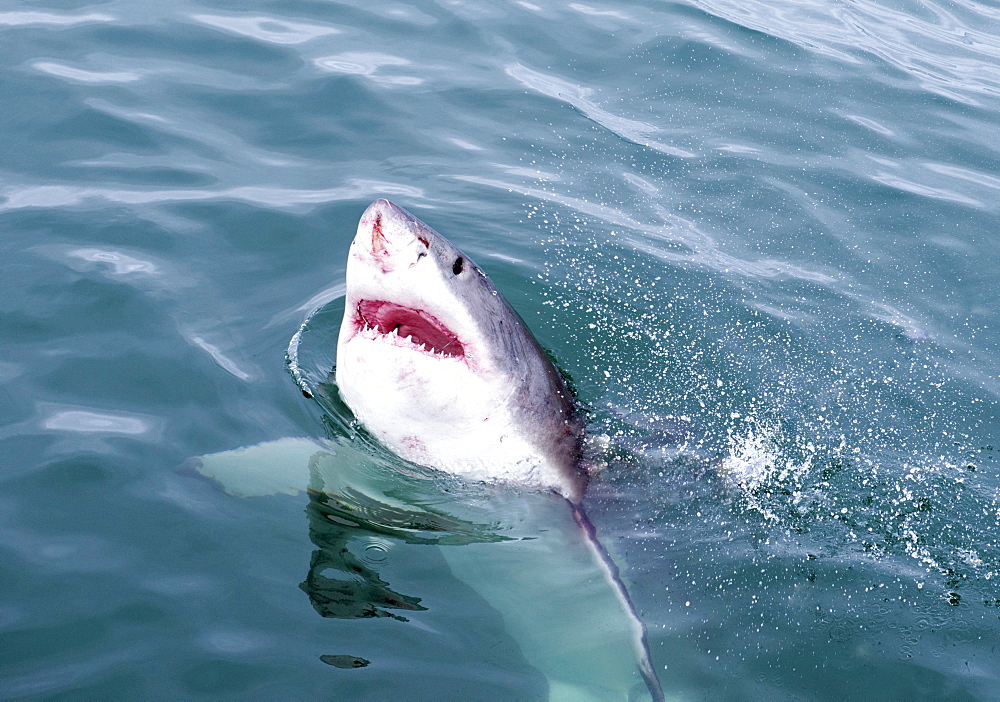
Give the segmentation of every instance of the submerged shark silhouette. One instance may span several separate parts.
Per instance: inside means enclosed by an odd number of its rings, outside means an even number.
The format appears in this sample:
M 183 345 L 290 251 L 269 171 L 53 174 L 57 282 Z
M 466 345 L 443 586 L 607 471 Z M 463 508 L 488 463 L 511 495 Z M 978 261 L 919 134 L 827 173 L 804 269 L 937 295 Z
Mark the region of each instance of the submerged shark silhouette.
M 415 495 L 401 499 L 407 476 L 361 469 L 356 449 L 337 441 L 320 444 L 304 439 L 289 439 L 202 457 L 197 468 L 235 494 L 248 495 L 295 491 L 308 483 L 312 495 L 334 495 L 323 504 L 348 506 L 335 521 L 361 514 L 391 515 L 395 524 L 410 524 L 406 543 L 438 543 L 452 571 L 498 610 L 523 653 L 549 680 L 549 699 L 634 699 L 637 671 L 654 701 L 664 697 L 651 663 L 646 633 L 615 564 L 581 505 L 589 477 L 581 455 L 585 426 L 565 381 L 519 317 L 476 264 L 438 233 L 395 204 L 380 198 L 363 213 L 348 259 L 345 310 L 338 340 L 336 378 L 340 396 L 369 433 L 402 459 L 470 481 L 500 483 L 517 488 L 516 498 L 526 506 L 516 526 L 482 526 L 482 507 L 471 511 L 458 495 L 428 497 L 426 483 L 408 481 Z M 414 540 L 412 524 L 466 524 L 441 539 Z M 418 599 L 399 596 L 375 575 L 366 580 L 381 587 L 380 617 L 388 600 L 419 612 Z M 320 613 L 336 611 L 322 595 L 311 581 L 302 584 Z M 367 522 L 387 534 L 377 515 Z M 342 610 L 368 611 L 353 601 Z M 510 503 L 510 492 L 502 492 L 497 501 Z

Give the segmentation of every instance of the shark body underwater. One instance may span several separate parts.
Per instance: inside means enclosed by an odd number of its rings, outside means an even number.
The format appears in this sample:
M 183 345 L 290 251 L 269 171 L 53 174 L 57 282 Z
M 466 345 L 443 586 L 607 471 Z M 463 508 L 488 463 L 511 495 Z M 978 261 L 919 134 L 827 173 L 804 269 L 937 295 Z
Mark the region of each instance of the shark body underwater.
M 345 311 L 338 339 L 335 378 L 340 397 L 368 433 L 402 459 L 469 482 L 518 487 L 518 498 L 533 510 L 531 535 L 506 541 L 439 547 L 455 576 L 465 581 L 499 612 L 525 657 L 547 678 L 550 700 L 634 699 L 647 693 L 654 701 L 665 698 L 650 659 L 646 631 L 611 555 L 600 541 L 582 505 L 589 474 L 583 457 L 584 423 L 566 383 L 521 319 L 478 266 L 441 235 L 398 206 L 381 198 L 366 208 L 347 258 Z M 302 489 L 307 479 L 311 492 L 332 492 L 350 480 L 352 459 L 336 461 L 338 475 L 331 477 L 330 461 L 317 460 L 318 445 L 306 439 L 287 439 L 202 457 L 197 464 L 200 472 L 221 482 L 229 493 L 246 495 Z M 286 477 L 292 465 L 309 468 L 309 477 Z M 382 493 L 399 495 L 397 487 Z M 270 481 L 279 487 L 259 488 Z

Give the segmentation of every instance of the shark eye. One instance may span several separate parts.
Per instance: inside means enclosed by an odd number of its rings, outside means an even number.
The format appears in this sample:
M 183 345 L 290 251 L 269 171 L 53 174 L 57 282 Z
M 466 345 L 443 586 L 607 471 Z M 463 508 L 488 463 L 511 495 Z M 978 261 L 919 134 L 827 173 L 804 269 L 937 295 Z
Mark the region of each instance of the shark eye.
M 454 275 L 459 275 L 463 271 L 464 263 L 464 259 L 460 255 L 455 261 L 452 268 Z

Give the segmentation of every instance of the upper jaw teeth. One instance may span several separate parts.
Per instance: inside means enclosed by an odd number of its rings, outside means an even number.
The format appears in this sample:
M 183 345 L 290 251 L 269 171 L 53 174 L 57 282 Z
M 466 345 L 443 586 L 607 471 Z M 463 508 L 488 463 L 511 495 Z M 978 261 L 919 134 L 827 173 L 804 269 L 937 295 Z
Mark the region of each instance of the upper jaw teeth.
M 432 354 L 436 357 L 441 358 L 447 357 L 444 351 L 438 351 L 427 346 L 426 342 L 416 343 L 411 335 L 402 336 L 399 332 L 399 327 L 394 328 L 390 331 L 383 334 L 374 326 L 366 326 L 361 330 L 360 334 L 369 339 L 374 340 L 380 337 L 389 337 L 399 340 L 399 345 L 407 344 L 416 349 L 428 353 Z

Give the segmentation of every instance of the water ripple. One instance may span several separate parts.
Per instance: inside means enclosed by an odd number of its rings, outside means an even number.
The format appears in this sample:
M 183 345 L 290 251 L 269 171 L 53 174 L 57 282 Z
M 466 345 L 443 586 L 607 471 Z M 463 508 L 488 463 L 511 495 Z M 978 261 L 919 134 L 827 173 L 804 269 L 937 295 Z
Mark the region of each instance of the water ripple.
M 112 413 L 78 409 L 56 409 L 42 420 L 41 425 L 44 429 L 51 430 L 90 433 L 136 435 L 148 434 L 154 428 L 148 419 L 133 415 L 128 415 L 118 412 Z
M 184 334 L 190 343 L 203 350 L 209 355 L 218 366 L 235 377 L 241 380 L 246 381 L 250 379 L 251 375 L 239 367 L 235 361 L 229 357 L 217 346 L 207 341 L 200 336 L 192 334 Z
M 127 83 L 141 80 L 142 74 L 138 71 L 96 71 L 83 69 L 48 61 L 39 61 L 30 65 L 38 70 L 59 77 L 74 81 L 86 83 Z
M 111 273 L 116 276 L 130 275 L 137 273 L 155 275 L 160 272 L 157 265 L 153 262 L 130 256 L 119 251 L 90 248 L 83 248 L 69 251 L 69 255 L 90 263 L 105 264 Z
M 634 19 L 622 12 L 615 10 L 601 9 L 580 3 L 571 3 L 567 6 L 573 10 L 582 14 L 595 17 L 608 17 L 625 21 L 634 21 Z
M 978 200 L 969 197 L 959 192 L 925 183 L 921 183 L 914 180 L 915 174 L 912 168 L 908 168 L 885 159 L 870 158 L 884 167 L 890 167 L 895 171 L 903 171 L 907 174 L 906 178 L 898 172 L 891 172 L 887 170 L 879 170 L 870 175 L 871 179 L 884 185 L 921 196 L 953 202 L 978 208 L 982 208 L 986 205 Z
M 746 260 L 726 253 L 712 237 L 701 231 L 691 222 L 654 206 L 657 215 L 664 224 L 648 224 L 614 207 L 511 182 L 473 176 L 453 176 L 459 180 L 476 183 L 552 202 L 627 230 L 620 234 L 628 244 L 658 259 L 677 262 L 691 262 L 706 265 L 719 272 L 767 278 L 787 276 L 824 284 L 834 284 L 838 278 L 816 270 L 809 270 L 779 259 Z M 627 232 L 643 233 L 647 238 L 634 237 Z M 678 244 L 684 247 L 678 251 Z
M 99 22 L 114 22 L 115 17 L 99 13 L 92 13 L 77 15 L 32 11 L 15 11 L 13 12 L 0 12 L 0 26 L 47 25 L 60 27 Z
M 343 33 L 339 28 L 311 23 L 295 22 L 264 16 L 234 16 L 195 14 L 190 17 L 197 22 L 229 32 L 276 44 L 298 44 L 307 42 L 319 37 Z
M 967 104 L 979 104 L 970 94 L 1000 96 L 1000 45 L 989 25 L 998 19 L 986 6 L 968 4 L 952 7 L 932 2 L 925 2 L 902 9 L 867 0 L 854 0 L 836 8 L 821 0 L 790 3 L 733 2 L 729 0 L 698 0 L 696 4 L 711 13 L 760 32 L 787 40 L 815 52 L 848 63 L 859 63 L 858 52 L 863 51 L 909 74 L 926 89 Z
M 374 82 L 389 85 L 419 85 L 425 80 L 414 76 L 383 75 L 379 74 L 381 68 L 387 66 L 409 66 L 412 62 L 405 58 L 376 52 L 348 52 L 314 59 L 314 64 L 321 69 L 334 73 L 363 76 Z
M 627 118 L 614 114 L 601 107 L 590 98 L 595 90 L 572 83 L 566 80 L 531 69 L 519 63 L 514 63 L 505 67 L 505 72 L 525 86 L 542 94 L 569 104 L 589 119 L 622 138 L 635 144 L 648 147 L 672 156 L 687 158 L 695 157 L 693 153 L 650 138 L 660 134 L 662 130 L 653 124 Z
M 421 188 L 394 183 L 354 179 L 346 186 L 316 190 L 297 189 L 261 186 L 246 186 L 221 189 L 129 190 L 61 185 L 18 187 L 8 188 L 3 193 L 5 200 L 0 206 L 0 211 L 39 207 L 47 208 L 79 206 L 93 200 L 135 205 L 142 204 L 219 200 L 238 200 L 271 207 L 289 207 L 301 205 L 315 205 L 382 195 L 407 197 L 415 200 L 426 198 Z

